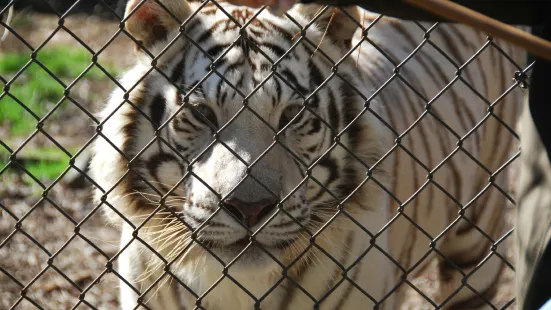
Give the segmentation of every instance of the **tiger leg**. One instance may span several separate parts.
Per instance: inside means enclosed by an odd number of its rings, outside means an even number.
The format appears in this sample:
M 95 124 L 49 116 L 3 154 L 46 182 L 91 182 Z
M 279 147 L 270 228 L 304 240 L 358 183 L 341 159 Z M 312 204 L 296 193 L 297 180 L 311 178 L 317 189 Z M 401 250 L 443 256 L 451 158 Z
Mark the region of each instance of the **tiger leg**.
M 390 310 L 397 309 L 396 294 L 390 294 L 398 284 L 393 274 L 396 267 L 395 263 L 390 259 L 390 234 L 388 229 L 381 231 L 383 227 L 390 219 L 390 198 L 386 197 L 381 202 L 382 207 L 371 210 L 367 213 L 355 215 L 355 219 L 362 224 L 361 228 L 352 223 L 348 224 L 356 229 L 351 230 L 355 237 L 350 249 L 349 258 L 347 265 L 352 266 L 347 275 L 348 281 L 332 294 L 337 299 L 341 299 L 340 306 L 333 306 L 328 309 L 369 309 Z M 377 236 L 373 239 L 365 230 Z M 380 304 L 376 308 L 374 301 Z M 343 296 L 347 296 L 346 300 L 342 300 Z
M 492 244 L 503 235 L 505 228 L 505 212 L 507 207 L 505 197 L 496 191 L 487 193 L 489 197 L 482 196 L 480 205 L 476 201 L 461 214 L 462 219 L 458 223 L 450 232 L 443 246 L 439 248 L 442 255 L 439 255 L 441 286 L 439 302 L 445 302 L 445 308 L 462 309 L 469 309 L 492 308 L 488 305 L 496 291 L 496 287 L 504 264 L 501 258 L 492 253 Z
M 120 307 L 122 310 L 145 309 L 144 307 L 137 307 L 139 296 L 135 289 L 139 290 L 141 294 L 146 290 L 160 277 L 161 273 L 157 272 L 148 275 L 147 261 L 149 258 L 144 257 L 144 253 L 150 252 L 143 247 L 138 240 L 133 240 L 132 234 L 133 230 L 126 224 L 122 231 L 121 242 L 121 249 L 125 248 L 118 258 L 118 272 L 122 278 L 120 282 Z M 142 298 L 142 302 L 151 310 L 174 310 L 183 309 L 176 294 L 176 289 L 170 280 L 168 274 L 152 288 L 149 293 Z
M 491 308 L 489 304 L 493 296 L 497 292 L 498 282 L 505 264 L 501 257 L 494 253 L 498 252 L 505 255 L 507 242 L 496 243 L 513 224 L 507 222 L 507 214 L 512 206 L 506 193 L 509 184 L 511 169 L 500 169 L 514 154 L 515 141 L 502 125 L 492 121 L 486 121 L 482 136 L 483 145 L 478 154 L 478 159 L 485 168 L 475 165 L 468 159 L 457 165 L 463 167 L 465 175 L 470 175 L 472 187 L 464 187 L 461 196 L 462 209 L 451 220 L 459 219 L 447 233 L 439 246 L 444 257 L 440 257 L 442 268 L 442 300 L 446 301 L 446 305 L 455 305 L 457 309 L 481 308 Z M 510 124 L 514 123 L 514 106 L 510 105 L 506 110 L 507 114 L 500 115 L 503 120 Z

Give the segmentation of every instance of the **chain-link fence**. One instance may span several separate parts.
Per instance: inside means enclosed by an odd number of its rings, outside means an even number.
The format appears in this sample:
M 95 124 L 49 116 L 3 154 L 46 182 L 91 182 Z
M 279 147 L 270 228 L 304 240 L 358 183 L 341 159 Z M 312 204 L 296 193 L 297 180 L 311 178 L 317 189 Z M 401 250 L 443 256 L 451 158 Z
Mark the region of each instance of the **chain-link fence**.
M 289 309 L 508 308 L 514 308 L 512 221 L 514 201 L 515 159 L 520 155 L 515 127 L 529 70 L 522 51 L 465 27 L 454 25 L 401 22 L 368 12 L 320 7 L 296 8 L 281 17 L 216 1 L 192 2 L 160 0 L 129 1 L 125 17 L 120 15 L 120 3 L 96 2 L 108 19 L 74 13 L 84 1 L 75 1 L 65 12 L 41 1 L 51 14 L 33 13 L 12 0 L 1 9 L 2 25 L 10 34 L 0 45 L 0 177 L 0 304 L 3 309 L 212 309 Z

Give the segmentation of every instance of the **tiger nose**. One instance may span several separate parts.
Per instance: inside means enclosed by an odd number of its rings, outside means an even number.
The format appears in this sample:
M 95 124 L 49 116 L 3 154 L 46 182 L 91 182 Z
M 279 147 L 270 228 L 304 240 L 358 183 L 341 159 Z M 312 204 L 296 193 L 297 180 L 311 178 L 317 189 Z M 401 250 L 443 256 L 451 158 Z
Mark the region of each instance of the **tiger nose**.
M 260 220 L 272 212 L 275 208 L 278 202 L 278 199 L 266 199 L 255 202 L 246 202 L 239 199 L 234 198 L 230 198 L 225 200 L 224 204 L 227 211 L 234 215 L 234 216 L 248 227 L 252 227 L 257 224 Z

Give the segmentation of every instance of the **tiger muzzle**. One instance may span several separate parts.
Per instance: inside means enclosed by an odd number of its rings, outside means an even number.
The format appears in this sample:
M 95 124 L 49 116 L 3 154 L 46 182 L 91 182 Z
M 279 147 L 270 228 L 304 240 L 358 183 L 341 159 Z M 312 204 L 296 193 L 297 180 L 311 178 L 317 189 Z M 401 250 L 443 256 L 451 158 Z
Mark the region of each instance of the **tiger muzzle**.
M 226 210 L 245 225 L 250 228 L 254 226 L 259 223 L 259 221 L 270 216 L 275 212 L 278 201 L 277 199 L 264 199 L 259 201 L 253 202 L 246 202 L 241 200 L 237 198 L 231 198 L 225 200 L 224 206 Z

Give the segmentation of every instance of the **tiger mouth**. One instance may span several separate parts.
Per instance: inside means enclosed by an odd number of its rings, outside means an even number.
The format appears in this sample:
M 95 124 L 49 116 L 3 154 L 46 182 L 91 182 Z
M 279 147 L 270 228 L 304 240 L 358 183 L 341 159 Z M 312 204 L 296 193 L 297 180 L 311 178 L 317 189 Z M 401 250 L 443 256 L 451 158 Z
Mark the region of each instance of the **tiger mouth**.
M 289 240 L 279 241 L 272 245 L 264 244 L 257 241 L 251 241 L 250 237 L 247 236 L 236 241 L 232 243 L 226 244 L 221 244 L 220 242 L 211 240 L 202 240 L 201 243 L 210 250 L 221 249 L 237 250 L 241 251 L 248 247 L 260 250 L 264 249 L 268 251 L 273 250 L 285 250 L 295 242 L 298 238 L 287 239 Z

